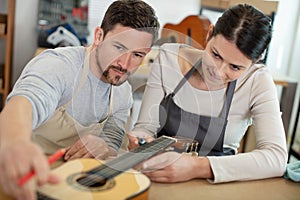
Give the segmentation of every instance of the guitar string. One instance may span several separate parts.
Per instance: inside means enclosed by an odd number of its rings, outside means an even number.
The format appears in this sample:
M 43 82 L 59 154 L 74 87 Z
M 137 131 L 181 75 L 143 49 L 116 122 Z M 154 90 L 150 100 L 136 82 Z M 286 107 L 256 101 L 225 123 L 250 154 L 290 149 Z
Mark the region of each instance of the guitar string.
M 166 138 L 160 137 L 163 139 L 157 139 L 157 141 L 152 141 L 155 143 L 149 143 L 139 147 L 131 152 L 128 152 L 113 160 L 107 163 L 105 163 L 100 166 L 88 171 L 87 173 L 87 177 L 82 178 L 79 182 L 81 184 L 85 186 L 91 186 L 101 181 L 106 181 L 116 176 L 126 170 L 127 170 L 142 161 L 145 160 L 150 157 L 157 153 L 158 153 L 158 151 L 163 149 L 172 144 L 176 140 L 171 140 Z M 113 168 L 122 167 L 117 164 L 121 164 L 120 160 L 129 159 L 129 160 L 133 158 L 134 156 L 136 160 L 132 160 L 134 164 L 130 163 L 130 166 L 126 166 L 126 169 L 123 166 L 123 169 L 119 169 L 119 170 Z M 139 160 L 137 157 L 136 153 L 140 153 L 138 154 Z M 148 155 L 144 155 L 143 153 L 148 153 Z M 95 180 L 94 179 L 95 177 L 99 178 Z

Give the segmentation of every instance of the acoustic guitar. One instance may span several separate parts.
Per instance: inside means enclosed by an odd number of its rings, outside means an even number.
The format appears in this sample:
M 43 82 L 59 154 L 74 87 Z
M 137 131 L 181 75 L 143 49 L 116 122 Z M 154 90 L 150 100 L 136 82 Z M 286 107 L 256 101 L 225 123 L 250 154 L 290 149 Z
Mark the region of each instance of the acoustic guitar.
M 163 136 L 149 143 L 148 143 L 137 148 L 132 151 L 124 153 L 118 157 L 107 162 L 102 162 L 95 159 L 79 159 L 67 162 L 59 167 L 54 169 L 52 172 L 61 178 L 60 183 L 55 185 L 47 184 L 37 189 L 38 199 L 73 200 L 95 200 L 99 199 L 104 200 L 134 199 L 135 200 L 148 198 L 148 192 L 151 182 L 146 176 L 131 168 L 162 151 L 176 142 L 175 138 Z M 0 192 L 0 200 L 6 200 L 10 199 Z
M 159 42 L 156 44 L 160 45 L 163 43 L 167 42 L 171 42 L 184 43 L 192 46 L 199 49 L 204 49 L 206 45 L 206 39 L 207 33 L 209 29 L 209 25 L 211 24 L 210 20 L 206 17 L 202 15 L 190 15 L 183 19 L 179 24 L 175 24 L 169 23 L 165 24 L 161 32 L 161 39 L 157 41 Z

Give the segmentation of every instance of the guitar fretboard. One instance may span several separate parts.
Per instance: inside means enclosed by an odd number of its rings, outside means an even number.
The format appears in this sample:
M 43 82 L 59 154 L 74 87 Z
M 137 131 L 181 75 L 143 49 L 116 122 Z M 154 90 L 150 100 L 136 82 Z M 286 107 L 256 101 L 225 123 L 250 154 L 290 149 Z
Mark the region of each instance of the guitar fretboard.
M 92 175 L 97 175 L 95 176 L 101 177 L 106 180 L 110 179 L 127 170 L 148 159 L 163 150 L 168 147 L 172 144 L 176 142 L 176 139 L 170 137 L 164 136 L 163 136 L 151 142 L 144 145 L 140 146 L 132 151 L 128 152 L 127 152 L 116 158 L 100 166 L 86 172 L 87 174 Z

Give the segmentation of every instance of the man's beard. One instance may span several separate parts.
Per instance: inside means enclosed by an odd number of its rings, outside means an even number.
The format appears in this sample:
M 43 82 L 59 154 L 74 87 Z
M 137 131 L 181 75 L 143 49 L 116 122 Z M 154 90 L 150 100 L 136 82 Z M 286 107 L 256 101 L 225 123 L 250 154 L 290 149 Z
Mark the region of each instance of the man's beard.
M 123 69 L 123 68 L 111 65 L 103 72 L 103 77 L 105 77 L 107 81 L 113 85 L 117 85 L 116 86 L 120 85 L 126 81 L 126 78 L 125 78 L 122 80 L 120 75 L 116 75 L 115 77 L 111 77 L 109 72 L 111 71 L 109 70 L 116 70 L 121 72 L 124 73 L 123 77 L 127 75 L 127 77 L 128 77 L 130 73 L 129 73 L 127 69 Z

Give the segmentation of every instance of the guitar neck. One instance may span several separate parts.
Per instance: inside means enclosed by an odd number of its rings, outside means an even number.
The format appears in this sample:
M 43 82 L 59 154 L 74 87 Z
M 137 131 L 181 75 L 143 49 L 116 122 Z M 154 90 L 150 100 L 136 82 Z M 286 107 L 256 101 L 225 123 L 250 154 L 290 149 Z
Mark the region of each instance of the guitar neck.
M 109 179 L 114 177 L 123 172 L 131 168 L 155 155 L 171 145 L 172 144 L 176 142 L 176 139 L 171 137 L 166 136 L 162 136 L 157 139 L 151 142 L 144 145 L 140 146 L 132 151 L 128 152 L 127 152 L 116 158 L 115 159 L 108 162 L 85 173 L 92 175 L 96 175 L 105 179 Z

